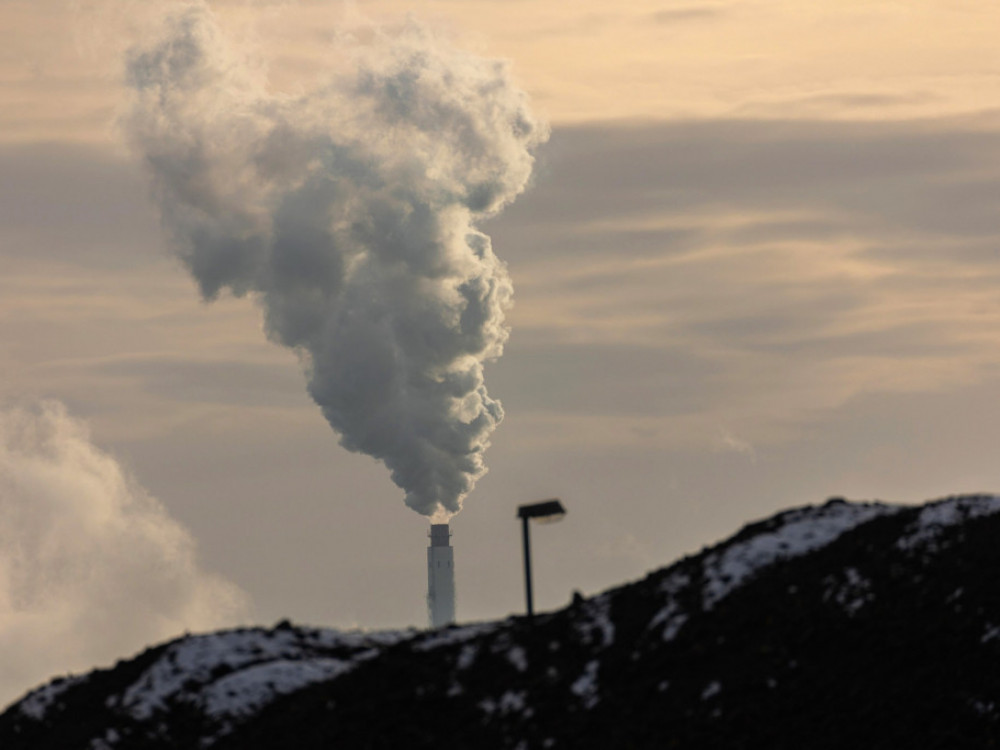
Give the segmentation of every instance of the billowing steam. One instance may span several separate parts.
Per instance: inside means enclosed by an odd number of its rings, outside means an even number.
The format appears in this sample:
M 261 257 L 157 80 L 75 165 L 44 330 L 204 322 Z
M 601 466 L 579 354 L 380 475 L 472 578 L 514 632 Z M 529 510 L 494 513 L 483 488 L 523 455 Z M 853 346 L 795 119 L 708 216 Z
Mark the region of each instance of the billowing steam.
M 238 624 L 250 614 L 248 596 L 231 582 L 205 571 L 199 564 L 192 535 L 124 471 L 119 463 L 92 443 L 85 425 L 69 416 L 61 403 L 46 402 L 29 407 L 0 409 L 0 708 L 32 685 L 69 670 L 83 670 L 187 629 L 203 629 Z
M 512 85 L 505 64 L 456 51 L 415 22 L 391 31 L 369 29 L 365 42 L 344 43 L 352 64 L 307 94 L 293 97 L 269 94 L 258 74 L 228 47 L 209 9 L 196 3 L 169 20 L 160 39 L 129 56 L 128 77 L 135 99 L 125 122 L 129 136 L 150 168 L 164 220 L 183 260 L 209 300 L 226 288 L 238 296 L 251 292 L 263 307 L 268 337 L 299 352 L 311 393 L 346 448 L 382 459 L 411 508 L 425 515 L 454 513 L 485 469 L 483 454 L 503 412 L 484 387 L 483 362 L 500 355 L 507 335 L 503 317 L 513 294 L 508 276 L 476 222 L 501 210 L 525 188 L 533 166 L 532 150 L 547 137 L 547 129 L 529 114 L 525 95 Z

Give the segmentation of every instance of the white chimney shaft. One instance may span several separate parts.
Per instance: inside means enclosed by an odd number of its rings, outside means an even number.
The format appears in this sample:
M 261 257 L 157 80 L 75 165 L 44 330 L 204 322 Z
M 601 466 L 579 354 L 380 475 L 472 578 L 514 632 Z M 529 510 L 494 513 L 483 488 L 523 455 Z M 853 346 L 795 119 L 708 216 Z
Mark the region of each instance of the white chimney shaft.
M 430 627 L 441 627 L 455 621 L 455 594 L 453 549 L 450 545 L 450 532 L 448 524 L 432 524 L 430 532 L 431 543 L 428 549 L 428 594 L 427 598 Z

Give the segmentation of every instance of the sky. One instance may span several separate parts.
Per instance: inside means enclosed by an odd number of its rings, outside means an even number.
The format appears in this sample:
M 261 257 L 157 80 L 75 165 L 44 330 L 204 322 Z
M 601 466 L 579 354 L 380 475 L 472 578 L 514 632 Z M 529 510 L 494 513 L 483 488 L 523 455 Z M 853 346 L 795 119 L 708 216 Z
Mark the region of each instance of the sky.
M 773 0 L 731 2 L 492 0 L 238 2 L 209 2 L 223 38 L 276 96 L 309 93 L 346 64 L 338 40 L 361 24 L 398 25 L 409 13 L 453 46 L 483 59 L 501 58 L 551 136 L 536 148 L 532 179 L 501 213 L 478 221 L 514 285 L 504 356 L 485 365 L 486 385 L 505 413 L 484 456 L 489 468 L 452 521 L 460 621 L 500 618 L 524 608 L 518 504 L 562 497 L 567 518 L 534 532 L 535 607 L 544 610 L 638 577 L 781 509 L 838 496 L 906 503 L 1000 487 L 1000 210 L 1000 8 L 964 0 L 795 2 Z M 425 625 L 427 518 L 410 509 L 383 463 L 345 449 L 309 393 L 297 353 L 267 340 L 260 293 L 205 300 L 175 251 L 177 240 L 130 132 L 127 63 L 183 2 L 0 0 L 0 702 L 53 676 L 109 663 L 186 630 L 280 621 L 370 630 Z

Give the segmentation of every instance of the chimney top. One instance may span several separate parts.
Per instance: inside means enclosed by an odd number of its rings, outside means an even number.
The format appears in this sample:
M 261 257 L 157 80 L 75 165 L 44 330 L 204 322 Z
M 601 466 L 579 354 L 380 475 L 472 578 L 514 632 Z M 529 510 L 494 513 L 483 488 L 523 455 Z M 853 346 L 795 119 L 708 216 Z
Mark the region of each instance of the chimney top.
M 445 524 L 432 524 L 430 532 L 431 544 L 432 547 L 446 547 L 450 546 L 450 533 L 449 526 L 446 522 Z

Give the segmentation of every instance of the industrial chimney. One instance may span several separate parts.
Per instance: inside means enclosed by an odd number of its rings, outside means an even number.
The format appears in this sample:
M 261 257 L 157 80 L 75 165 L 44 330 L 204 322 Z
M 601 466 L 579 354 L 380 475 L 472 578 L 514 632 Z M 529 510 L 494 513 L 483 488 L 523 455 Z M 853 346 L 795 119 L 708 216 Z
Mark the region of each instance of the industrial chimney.
M 427 598 L 430 627 L 439 627 L 452 623 L 455 618 L 455 591 L 453 557 L 453 550 L 450 544 L 450 532 L 448 524 L 432 524 L 430 532 L 431 543 L 428 549 L 428 593 Z

